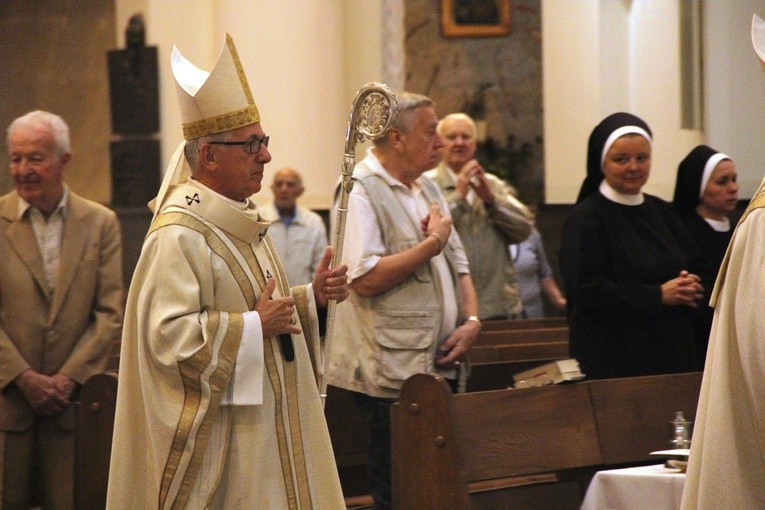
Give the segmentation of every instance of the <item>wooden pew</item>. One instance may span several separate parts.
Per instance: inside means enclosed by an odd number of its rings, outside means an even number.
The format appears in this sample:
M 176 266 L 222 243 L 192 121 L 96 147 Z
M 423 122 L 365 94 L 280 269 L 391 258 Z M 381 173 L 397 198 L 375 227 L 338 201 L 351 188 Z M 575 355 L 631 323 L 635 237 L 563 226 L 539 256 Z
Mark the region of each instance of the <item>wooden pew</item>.
M 490 320 L 482 321 L 482 332 L 495 331 L 504 331 L 518 329 L 528 329 L 551 328 L 568 326 L 566 317 L 549 317 L 537 319 L 501 320 Z
M 490 389 L 503 389 L 513 385 L 512 374 L 546 363 L 551 360 L 566 358 L 568 354 L 568 329 L 564 320 L 556 319 L 496 321 L 489 322 L 507 324 L 507 331 L 496 328 L 486 334 L 482 343 L 480 339 L 471 356 L 472 372 L 467 384 L 468 391 L 478 391 Z M 344 493 L 347 499 L 366 495 L 369 491 L 367 476 L 368 442 L 368 428 L 355 405 L 349 391 L 329 386 L 325 409 L 329 431 Z
M 400 401 L 392 408 L 393 488 L 394 505 L 399 510 L 452 508 L 458 510 L 473 508 L 576 509 L 581 503 L 586 487 L 596 470 L 658 461 L 649 455 L 650 451 L 669 448 L 671 435 L 669 424 L 676 410 L 683 410 L 689 419 L 694 419 L 702 373 L 692 373 L 584 382 L 518 390 L 502 390 L 452 395 L 445 381 L 431 374 L 418 374 L 405 382 Z
M 80 390 L 80 400 L 76 403 L 74 496 L 76 510 L 96 510 L 105 508 L 117 391 L 117 373 L 105 373 L 91 377 Z M 334 450 L 348 509 L 371 506 L 366 476 L 368 431 L 352 400 L 350 392 L 329 386 L 326 405 L 328 410 L 327 418 Z
M 569 330 L 568 326 L 558 326 L 554 327 L 547 327 L 523 329 L 510 329 L 506 330 L 482 331 L 479 334 L 475 345 L 485 347 L 503 345 L 518 345 L 532 343 L 552 343 L 561 341 L 568 342 L 568 338 Z
M 511 375 L 555 359 L 566 358 L 568 353 L 568 329 L 564 318 L 505 321 L 485 321 L 482 336 L 475 348 L 471 375 L 467 387 L 469 391 L 481 391 L 491 389 L 503 389 L 513 384 Z M 326 417 L 342 485 L 349 507 L 365 504 L 368 500 L 368 483 L 366 474 L 368 445 L 368 430 L 353 401 L 350 392 L 329 386 L 326 407 Z M 114 369 L 118 368 L 119 341 L 114 346 Z
M 468 391 L 482 391 L 509 388 L 513 384 L 512 375 L 553 360 L 563 359 L 569 356 L 568 326 L 557 322 L 547 327 L 539 327 L 540 321 L 534 321 L 533 327 L 526 329 L 516 328 L 505 330 L 482 330 L 476 343 L 471 350 L 470 356 L 472 372 L 467 384 Z M 506 321 L 510 323 L 531 322 L 533 321 Z
M 701 379 L 701 372 L 683 374 L 617 379 L 596 380 L 588 382 L 595 419 L 598 430 L 602 456 L 605 464 L 631 463 L 650 459 L 647 453 L 671 448 L 672 427 L 670 423 L 677 411 L 683 411 L 686 419 L 694 420 L 697 405 Z
M 524 338 L 528 341 L 509 341 L 505 343 L 494 345 L 488 345 L 477 342 L 470 351 L 470 357 L 473 362 L 478 363 L 497 361 L 517 361 L 531 359 L 560 359 L 568 356 L 569 346 L 567 338 L 568 331 L 564 331 L 555 338 L 548 331 L 543 331 L 545 336 L 551 335 L 549 339 L 539 337 L 535 338 L 531 336 L 531 332 L 523 332 L 529 334 Z
M 504 389 L 513 384 L 512 375 L 555 359 L 568 357 L 568 328 L 564 319 L 551 319 L 502 321 L 488 321 L 492 323 L 502 323 L 507 325 L 507 329 L 491 328 L 489 332 L 482 332 L 483 340 L 479 340 L 471 356 L 472 372 L 467 384 L 468 391 L 479 391 L 491 389 Z M 368 429 L 348 391 L 330 386 L 325 407 L 328 426 L 345 498 L 368 495 L 367 465 L 368 451 Z
M 94 375 L 81 387 L 75 413 L 75 434 L 74 500 L 76 509 L 84 510 L 101 509 L 105 508 L 109 471 L 113 424 L 115 415 L 117 384 L 117 376 L 114 372 Z

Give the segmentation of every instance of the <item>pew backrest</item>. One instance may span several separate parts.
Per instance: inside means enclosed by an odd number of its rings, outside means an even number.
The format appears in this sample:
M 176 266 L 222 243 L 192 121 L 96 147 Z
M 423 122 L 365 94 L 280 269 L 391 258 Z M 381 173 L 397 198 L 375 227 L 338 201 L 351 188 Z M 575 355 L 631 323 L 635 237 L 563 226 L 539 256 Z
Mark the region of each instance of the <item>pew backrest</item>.
M 81 388 L 75 414 L 75 451 L 74 488 L 75 508 L 79 510 L 96 510 L 105 508 L 117 391 L 117 373 L 105 373 L 93 376 Z M 327 416 L 334 451 L 348 508 L 353 508 L 357 499 L 362 505 L 368 502 L 368 488 L 366 476 L 368 431 L 352 400 L 351 392 L 329 386 L 326 404 Z
M 553 361 L 569 357 L 569 330 L 567 325 L 556 323 L 542 327 L 540 321 L 522 320 L 520 321 L 496 321 L 510 324 L 530 322 L 534 322 L 533 327 L 521 328 L 516 326 L 504 330 L 496 329 L 482 330 L 475 344 L 470 351 L 470 359 L 473 372 L 467 382 L 468 391 L 481 391 L 497 389 L 504 389 L 513 385 L 513 374 Z
M 701 372 L 614 379 L 595 380 L 588 382 L 593 410 L 598 431 L 601 451 L 605 464 L 635 463 L 657 459 L 649 455 L 651 451 L 671 449 L 672 430 L 671 421 L 677 411 L 683 411 L 686 418 L 694 420 L 700 388 Z
M 567 318 L 562 317 L 550 317 L 535 319 L 529 319 L 511 320 L 507 319 L 497 320 L 488 320 L 482 321 L 483 331 L 489 331 L 521 329 L 530 329 L 547 328 L 567 326 Z
M 592 471 L 617 465 L 651 462 L 650 451 L 669 448 L 670 430 L 664 427 L 679 409 L 693 420 L 701 379 L 700 373 L 583 382 L 517 390 L 511 389 L 453 395 L 443 379 L 433 374 L 417 374 L 405 382 L 399 402 L 392 409 L 392 464 L 394 506 L 400 510 L 452 508 L 459 510 L 473 508 L 476 492 L 504 491 L 541 482 L 551 491 L 559 490 L 559 476 L 586 467 Z M 571 483 L 563 489 L 569 499 L 555 508 L 578 508 L 586 488 L 586 483 L 571 491 Z M 561 490 L 551 500 L 561 498 Z

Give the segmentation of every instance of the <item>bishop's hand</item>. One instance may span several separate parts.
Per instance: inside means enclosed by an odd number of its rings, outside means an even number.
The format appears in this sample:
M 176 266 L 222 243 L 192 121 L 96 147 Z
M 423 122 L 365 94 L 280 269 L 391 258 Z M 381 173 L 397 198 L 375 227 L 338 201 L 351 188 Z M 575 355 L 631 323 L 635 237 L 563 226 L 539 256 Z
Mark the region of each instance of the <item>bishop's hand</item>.
M 330 266 L 333 256 L 333 248 L 328 246 L 314 275 L 312 284 L 314 296 L 319 307 L 326 307 L 330 299 L 335 300 L 339 303 L 345 300 L 349 296 L 349 291 L 347 273 L 348 267 L 344 263 L 330 270 Z
M 295 301 L 292 296 L 277 298 L 273 298 L 273 293 L 276 283 L 274 278 L 268 278 L 266 286 L 257 301 L 254 310 L 259 312 L 264 339 L 286 333 L 300 334 L 301 330 L 293 319 L 295 316 Z

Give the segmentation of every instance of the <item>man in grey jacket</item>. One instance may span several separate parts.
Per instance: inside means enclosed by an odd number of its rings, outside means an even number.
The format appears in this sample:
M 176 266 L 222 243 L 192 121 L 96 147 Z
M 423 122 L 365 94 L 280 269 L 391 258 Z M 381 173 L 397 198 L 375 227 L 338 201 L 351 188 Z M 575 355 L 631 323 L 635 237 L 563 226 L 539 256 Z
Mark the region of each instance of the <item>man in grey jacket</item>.
M 526 206 L 515 197 L 513 189 L 499 178 L 486 172 L 475 158 L 476 148 L 476 127 L 474 121 L 464 113 L 449 114 L 440 121 L 437 128 L 443 144 L 442 160 L 438 166 L 425 174 L 438 184 L 445 196 L 457 231 L 465 246 L 475 286 L 479 296 L 479 315 L 482 320 L 495 319 L 520 318 L 522 309 L 515 270 L 508 249 L 509 245 L 523 241 L 529 236 L 533 227 L 533 216 Z

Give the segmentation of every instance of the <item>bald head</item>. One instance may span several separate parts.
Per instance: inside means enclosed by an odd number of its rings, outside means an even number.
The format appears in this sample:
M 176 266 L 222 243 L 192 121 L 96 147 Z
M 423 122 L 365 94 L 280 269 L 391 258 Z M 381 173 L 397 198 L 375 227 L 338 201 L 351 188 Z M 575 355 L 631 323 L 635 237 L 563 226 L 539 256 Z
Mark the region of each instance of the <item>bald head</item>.
M 302 178 L 298 171 L 293 168 L 285 167 L 276 171 L 272 181 L 271 188 L 274 195 L 274 202 L 278 210 L 287 211 L 294 209 L 298 197 L 301 196 L 304 190 Z
M 439 135 L 444 136 L 448 129 L 450 127 L 455 124 L 459 124 L 464 125 L 473 138 L 475 138 L 477 133 L 476 125 L 473 119 L 468 115 L 464 113 L 453 113 L 446 116 L 440 120 L 437 129 Z

